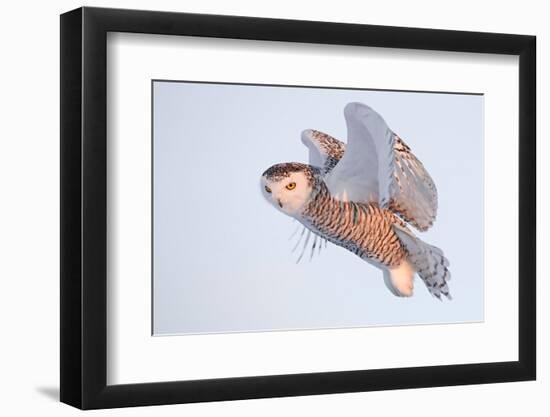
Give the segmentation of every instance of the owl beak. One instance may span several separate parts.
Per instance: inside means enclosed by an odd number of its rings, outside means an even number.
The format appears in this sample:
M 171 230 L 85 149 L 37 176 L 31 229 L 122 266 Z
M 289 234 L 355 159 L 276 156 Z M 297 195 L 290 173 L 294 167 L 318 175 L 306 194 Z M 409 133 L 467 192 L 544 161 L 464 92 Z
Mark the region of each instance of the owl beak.
M 280 208 L 283 208 L 283 204 L 281 203 L 280 199 L 277 199 L 278 204 Z

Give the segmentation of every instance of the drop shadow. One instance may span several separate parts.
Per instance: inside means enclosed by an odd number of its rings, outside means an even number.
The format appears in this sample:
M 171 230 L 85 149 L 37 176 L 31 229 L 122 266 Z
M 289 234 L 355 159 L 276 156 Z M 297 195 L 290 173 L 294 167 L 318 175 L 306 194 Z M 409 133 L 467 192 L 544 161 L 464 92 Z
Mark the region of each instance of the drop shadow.
M 36 387 L 36 391 L 46 397 L 54 401 L 59 401 L 60 392 L 59 387 L 55 386 L 46 386 L 44 387 Z

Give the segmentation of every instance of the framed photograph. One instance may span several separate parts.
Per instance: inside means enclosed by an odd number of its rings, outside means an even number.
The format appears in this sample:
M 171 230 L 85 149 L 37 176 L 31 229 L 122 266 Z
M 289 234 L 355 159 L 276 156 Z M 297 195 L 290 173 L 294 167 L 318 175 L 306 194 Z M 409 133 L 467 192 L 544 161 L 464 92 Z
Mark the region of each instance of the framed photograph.
M 82 8 L 61 15 L 61 402 L 86 409 L 534 380 L 536 372 L 535 36 L 209 15 L 93 8 Z

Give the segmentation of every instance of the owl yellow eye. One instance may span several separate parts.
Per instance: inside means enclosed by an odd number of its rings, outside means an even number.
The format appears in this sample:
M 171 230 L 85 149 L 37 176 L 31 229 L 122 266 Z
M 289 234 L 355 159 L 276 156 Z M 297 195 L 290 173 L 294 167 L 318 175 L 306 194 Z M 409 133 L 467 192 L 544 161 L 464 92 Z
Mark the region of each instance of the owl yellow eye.
M 286 189 L 288 190 L 292 190 L 296 188 L 296 183 L 294 182 L 290 182 L 290 183 L 286 185 Z
M 273 191 L 267 186 L 265 186 L 265 190 L 267 193 L 271 193 Z

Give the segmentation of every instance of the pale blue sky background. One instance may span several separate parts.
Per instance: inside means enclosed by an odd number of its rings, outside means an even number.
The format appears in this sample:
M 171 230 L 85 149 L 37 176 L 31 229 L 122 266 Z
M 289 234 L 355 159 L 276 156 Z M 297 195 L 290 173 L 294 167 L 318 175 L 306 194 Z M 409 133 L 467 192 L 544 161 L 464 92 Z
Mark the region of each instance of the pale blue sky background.
M 231 85 L 154 81 L 154 213 L 153 330 L 155 335 L 198 333 L 280 330 L 389 325 L 448 323 L 483 320 L 483 96 L 472 95 Z M 289 238 L 297 224 L 264 201 L 259 188 L 260 174 L 272 164 L 291 161 L 307 162 L 307 151 L 300 141 L 300 132 L 308 127 L 320 130 L 346 141 L 346 129 L 342 108 L 351 101 L 363 102 L 380 113 L 392 129 L 404 139 L 431 174 L 439 190 L 439 209 L 437 221 L 430 231 L 418 234 L 422 239 L 443 249 L 451 264 L 452 278 L 449 285 L 454 300 L 441 302 L 431 296 L 418 277 L 415 281 L 415 296 L 408 299 L 394 297 L 384 286 L 381 272 L 344 249 L 331 244 L 310 262 L 307 255 L 297 266 Z

